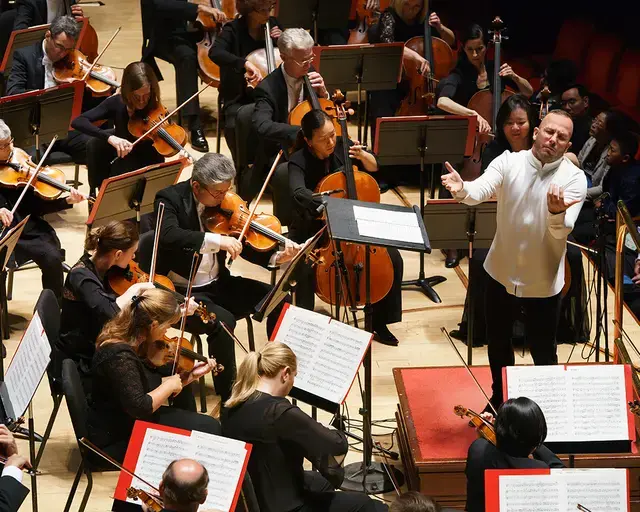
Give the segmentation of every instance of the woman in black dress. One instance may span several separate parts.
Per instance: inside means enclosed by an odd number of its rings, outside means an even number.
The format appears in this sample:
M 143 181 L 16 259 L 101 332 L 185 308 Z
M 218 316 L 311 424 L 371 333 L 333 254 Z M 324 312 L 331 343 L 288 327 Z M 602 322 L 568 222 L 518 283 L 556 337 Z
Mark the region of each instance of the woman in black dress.
M 470 99 L 477 91 L 493 88 L 493 61 L 486 62 L 486 45 L 483 29 L 479 25 L 473 24 L 462 37 L 458 61 L 453 71 L 445 78 L 439 82 L 436 93 L 438 108 L 448 113 L 457 115 L 476 116 L 478 120 L 478 128 L 481 133 L 487 133 L 491 131 L 489 123 L 477 112 L 467 107 Z M 532 95 L 533 89 L 527 80 L 517 75 L 507 63 L 502 63 L 500 69 L 502 87 L 508 86 L 528 98 Z
M 105 325 L 97 340 L 91 369 L 92 379 L 92 392 L 89 402 L 88 427 L 89 439 L 117 460 L 123 460 L 135 420 L 139 419 L 164 425 L 214 434 L 220 434 L 220 424 L 212 417 L 162 404 L 183 393 L 191 393 L 187 385 L 217 368 L 215 360 L 210 359 L 206 362 L 197 362 L 191 372 L 163 377 L 157 372 L 149 372 L 139 354 L 141 347 L 149 353 L 154 349 L 156 340 L 161 340 L 171 325 L 180 318 L 180 308 L 172 292 L 153 288 L 141 291 L 125 304 L 117 315 Z
M 298 143 L 299 149 L 290 158 L 288 167 L 290 192 L 292 196 L 295 214 L 291 221 L 289 235 L 291 239 L 298 243 L 303 242 L 323 227 L 322 214 L 317 211 L 322 203 L 320 199 L 312 197 L 314 190 L 323 177 L 336 171 L 344 166 L 343 147 L 342 138 L 337 138 L 334 126 L 327 114 L 320 110 L 314 110 L 303 116 Z M 388 329 L 387 324 L 401 321 L 402 315 L 401 285 L 403 272 L 403 261 L 398 249 L 388 249 L 394 269 L 394 280 L 391 290 L 382 300 L 374 304 L 374 322 L 373 326 L 376 340 L 387 345 L 398 345 L 398 340 Z M 309 265 L 301 264 L 297 280 L 296 295 L 296 302 L 298 306 L 313 310 L 315 299 L 314 271 Z M 349 153 L 353 163 L 359 170 L 373 173 L 379 169 L 375 156 L 357 142 L 349 141 Z
M 341 463 L 348 450 L 347 436 L 335 429 L 324 427 L 286 399 L 294 384 L 297 368 L 296 356 L 286 344 L 271 341 L 258 352 L 250 352 L 240 365 L 232 394 L 225 404 L 221 418 L 224 436 L 253 444 L 248 470 L 256 492 L 261 512 L 329 512 L 386 511 L 387 506 L 361 493 L 335 491 L 342 483 L 344 472 Z M 309 460 L 317 471 L 305 471 L 303 467 L 304 458 Z
M 252 52 L 265 47 L 264 25 L 268 20 L 270 25 L 270 35 L 275 45 L 282 32 L 277 20 L 269 15 L 274 4 L 273 0 L 238 0 L 235 5 L 240 16 L 225 24 L 209 53 L 210 59 L 220 67 L 220 80 L 219 93 L 223 101 L 224 129 L 226 142 L 235 162 L 236 159 L 235 118 L 240 107 L 253 102 L 252 90 L 247 87 L 245 73 L 249 79 L 260 75 L 259 70 L 245 58 Z
M 93 137 L 87 144 L 87 163 L 90 192 L 93 196 L 104 179 L 142 168 L 146 166 L 163 162 L 165 158 L 157 152 L 150 140 L 143 140 L 132 148 L 132 144 L 136 139 L 128 130 L 129 120 L 134 117 L 142 118 L 160 104 L 160 89 L 154 72 L 148 64 L 141 62 L 133 62 L 126 67 L 122 77 L 120 93 L 106 99 L 94 108 L 85 112 L 73 120 L 72 127 L 77 130 Z M 114 124 L 114 129 L 104 129 L 92 123 L 102 120 L 107 120 Z M 117 156 L 120 157 L 111 166 L 111 161 Z
M 487 469 L 529 469 L 564 468 L 563 464 L 554 453 L 542 444 L 547 437 L 547 425 L 543 412 L 535 402 L 525 397 L 506 400 L 498 410 L 495 422 L 496 446 L 483 438 L 476 439 L 469 447 L 465 472 L 467 479 L 467 504 L 465 510 L 469 512 L 485 512 L 485 495 L 484 474 Z M 489 422 L 493 422 L 493 416 L 489 413 L 482 414 Z

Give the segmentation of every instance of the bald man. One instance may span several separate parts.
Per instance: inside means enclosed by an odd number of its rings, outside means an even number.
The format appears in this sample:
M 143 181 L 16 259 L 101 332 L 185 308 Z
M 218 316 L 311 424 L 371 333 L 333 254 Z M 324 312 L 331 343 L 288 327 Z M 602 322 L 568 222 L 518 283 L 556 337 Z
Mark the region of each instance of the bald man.
M 208 493 L 209 476 L 206 468 L 196 461 L 191 459 L 181 459 L 172 462 L 167 468 L 164 473 L 159 488 L 165 511 L 180 512 L 196 512 L 199 508 L 206 500 Z
M 503 401 L 502 384 L 502 369 L 515 363 L 511 340 L 513 325 L 521 309 L 525 310 L 525 333 L 535 365 L 557 364 L 556 333 L 560 307 L 561 292 L 565 281 L 564 270 L 567 237 L 572 230 L 586 196 L 587 184 L 584 172 L 575 166 L 565 155 L 571 145 L 573 123 L 570 115 L 561 110 L 550 112 L 533 132 L 534 143 L 531 150 L 513 153 L 506 151 L 492 162 L 482 176 L 472 182 L 465 182 L 447 161 L 445 165 L 449 173 L 442 176 L 442 183 L 458 201 L 468 205 L 476 205 L 496 195 L 498 203 L 496 233 L 484 265 L 489 277 L 485 290 L 485 313 L 487 329 L 488 352 L 493 381 L 493 393 L 490 403 L 497 409 Z

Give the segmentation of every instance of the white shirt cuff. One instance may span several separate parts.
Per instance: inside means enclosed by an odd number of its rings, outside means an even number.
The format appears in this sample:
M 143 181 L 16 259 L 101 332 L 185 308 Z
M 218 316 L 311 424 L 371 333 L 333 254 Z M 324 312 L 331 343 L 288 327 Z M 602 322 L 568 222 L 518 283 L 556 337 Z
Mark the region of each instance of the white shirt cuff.
M 204 238 L 203 243 L 199 252 L 202 254 L 207 253 L 215 253 L 219 252 L 220 248 L 221 240 L 221 235 L 219 234 L 207 232 Z
M 22 482 L 23 474 L 22 470 L 15 466 L 5 466 L 2 472 L 2 477 L 8 476 L 13 478 L 17 480 L 17 481 L 21 483 Z

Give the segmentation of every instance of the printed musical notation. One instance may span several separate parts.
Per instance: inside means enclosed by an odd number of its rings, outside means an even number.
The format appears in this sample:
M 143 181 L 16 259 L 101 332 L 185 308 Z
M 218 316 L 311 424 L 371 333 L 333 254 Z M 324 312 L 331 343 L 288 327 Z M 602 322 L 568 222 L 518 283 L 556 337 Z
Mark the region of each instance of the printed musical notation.
M 535 401 L 541 408 L 544 413 L 548 429 L 547 442 L 596 441 L 613 441 L 629 439 L 624 365 L 581 365 L 577 366 L 526 366 L 507 367 L 508 397 L 525 396 Z
M 371 339 L 371 333 L 350 326 L 331 319 L 330 317 L 293 306 L 287 306 L 274 340 L 287 344 L 295 352 L 298 362 L 298 372 L 295 383 L 295 387 L 335 403 L 339 404 L 343 402 L 350 388 Z

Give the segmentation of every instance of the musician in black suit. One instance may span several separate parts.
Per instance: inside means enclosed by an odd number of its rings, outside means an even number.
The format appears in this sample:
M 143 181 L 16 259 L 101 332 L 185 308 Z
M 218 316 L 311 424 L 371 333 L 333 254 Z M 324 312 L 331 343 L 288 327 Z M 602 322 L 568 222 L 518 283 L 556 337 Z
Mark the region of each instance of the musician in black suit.
M 0 512 L 17 512 L 25 498 L 29 493 L 29 489 L 21 483 L 23 475 L 22 469 L 25 467 L 30 467 L 28 460 L 24 457 L 18 454 L 17 446 L 13 435 L 5 425 L 0 425 L 0 455 L 7 459 L 0 479 Z
M 171 462 L 163 474 L 159 487 L 161 497 L 164 506 L 163 511 L 180 512 L 184 511 L 195 512 L 206 501 L 208 493 L 209 476 L 206 468 L 196 461 L 191 459 L 180 459 Z
M 219 326 L 219 321 L 223 322 L 233 331 L 235 320 L 253 312 L 256 306 L 270 290 L 270 286 L 262 282 L 238 276 L 232 276 L 226 265 L 227 254 L 234 259 L 242 252 L 245 259 L 259 265 L 280 264 L 290 260 L 301 248 L 289 240 L 284 250 L 277 252 L 258 252 L 246 247 L 233 237 L 206 232 L 201 217 L 205 207 L 219 207 L 235 176 L 235 169 L 229 157 L 209 152 L 194 164 L 191 179 L 161 190 L 156 196 L 155 209 L 157 214 L 161 202 L 165 205 L 158 255 L 157 272 L 169 276 L 180 293 L 184 294 L 191 271 L 194 251 L 200 253 L 197 270 L 193 284 L 195 301 L 204 303 L 208 311 L 216 314 L 218 322 L 205 325 L 197 318 L 187 320 L 187 331 L 208 334 L 209 353 L 226 369 L 214 378 L 216 389 L 224 402 L 230 395 L 235 373 L 234 340 Z M 270 335 L 275 327 L 281 308 L 276 308 L 267 319 L 267 334 Z
M 196 31 L 190 31 L 187 23 L 195 21 L 199 14 L 209 15 L 220 24 L 227 19 L 223 12 L 208 5 L 192 3 L 187 0 L 141 0 L 141 8 L 143 35 L 142 61 L 149 63 L 159 79 L 163 79 L 154 56 L 171 63 L 175 69 L 177 101 L 180 105 L 198 90 L 198 62 L 196 44 L 202 36 Z M 208 152 L 209 148 L 201 123 L 199 101 L 197 97 L 184 106 L 180 113 L 191 134 L 190 143 L 196 151 Z
M 74 48 L 80 32 L 80 26 L 71 16 L 60 16 L 53 21 L 43 41 L 27 47 L 22 48 L 14 52 L 12 69 L 7 81 L 7 96 L 19 94 L 34 90 L 46 89 L 57 85 L 53 75 L 53 64 L 67 57 L 69 51 Z M 82 164 L 86 163 L 86 146 L 89 136 L 71 130 L 66 138 L 56 141 L 52 151 L 61 151 L 70 155 L 75 163 Z
M 16 16 L 13 25 L 13 30 L 20 30 L 39 25 L 50 24 L 56 17 L 66 15 L 65 0 L 16 0 Z M 81 5 L 76 5 L 76 0 L 69 0 L 71 14 L 78 22 L 84 15 Z

